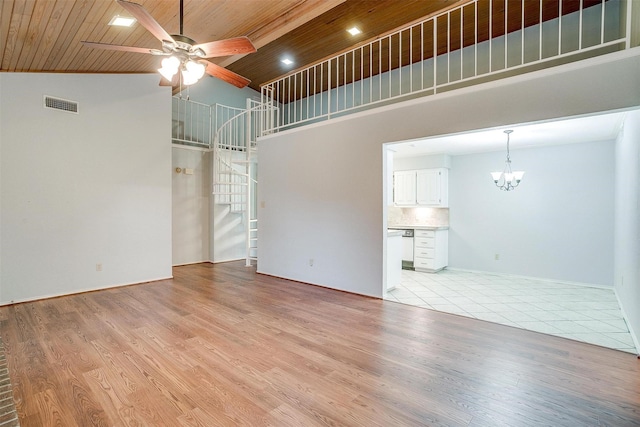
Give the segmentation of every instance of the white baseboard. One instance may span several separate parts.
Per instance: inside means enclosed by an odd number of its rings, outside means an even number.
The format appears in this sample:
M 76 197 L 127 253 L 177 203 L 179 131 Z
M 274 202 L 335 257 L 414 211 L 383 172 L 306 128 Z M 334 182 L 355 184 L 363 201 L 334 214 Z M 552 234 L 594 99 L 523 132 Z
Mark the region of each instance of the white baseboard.
M 57 294 L 48 294 L 30 298 L 8 301 L 0 301 L 0 306 L 3 306 L 17 304 L 55 298 L 91 292 L 104 290 L 121 287 L 136 285 L 164 280 L 173 279 L 172 275 L 167 277 L 155 278 L 145 280 L 138 282 L 126 283 L 110 285 L 101 287 L 81 289 L 76 291 Z
M 216 264 L 218 263 L 222 263 L 236 261 L 243 261 L 247 259 L 245 257 L 241 257 L 239 258 L 222 259 L 216 260 L 209 260 L 208 262 Z
M 614 288 L 614 292 L 616 296 L 617 301 L 630 334 L 633 341 L 639 358 L 640 358 L 640 342 L 630 322 L 629 321 L 623 305 L 620 299 L 616 290 Z
M 186 262 L 188 263 L 173 264 L 172 267 L 176 267 L 183 266 L 199 264 L 206 263 L 212 263 L 212 261 L 208 260 L 201 260 L 203 261 Z
M 490 275 L 523 279 L 535 280 L 550 283 L 556 283 L 568 285 L 587 287 L 611 290 L 615 288 L 612 286 L 579 282 L 575 282 L 555 279 L 527 276 L 505 273 L 484 271 L 456 268 L 446 267 L 446 270 L 457 271 L 480 274 L 485 274 Z

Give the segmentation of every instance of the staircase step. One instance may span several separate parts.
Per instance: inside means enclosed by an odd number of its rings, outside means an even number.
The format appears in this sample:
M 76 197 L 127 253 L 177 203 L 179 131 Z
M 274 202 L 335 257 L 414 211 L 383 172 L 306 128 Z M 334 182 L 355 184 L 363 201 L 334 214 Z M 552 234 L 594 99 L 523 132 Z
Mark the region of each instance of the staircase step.
M 249 175 L 245 172 L 243 172 L 232 170 L 225 170 L 221 171 L 216 171 L 217 174 L 225 174 L 243 176 L 247 176 Z
M 230 185 L 245 186 L 248 184 L 245 182 L 237 182 L 219 181 L 215 181 L 214 180 L 213 185 Z

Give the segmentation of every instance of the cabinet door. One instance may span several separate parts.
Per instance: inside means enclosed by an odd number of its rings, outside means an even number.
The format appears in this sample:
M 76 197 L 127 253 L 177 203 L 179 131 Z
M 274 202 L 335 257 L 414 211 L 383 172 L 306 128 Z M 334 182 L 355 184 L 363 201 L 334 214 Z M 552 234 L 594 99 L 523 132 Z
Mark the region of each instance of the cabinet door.
M 401 206 L 414 205 L 416 204 L 416 171 L 398 171 L 394 173 L 394 203 Z
M 417 185 L 416 193 L 417 195 L 416 200 L 418 205 L 439 205 L 441 200 L 440 195 L 440 171 L 436 169 L 428 169 L 426 170 L 419 170 L 416 175 Z
M 431 169 L 419 170 L 416 174 L 416 201 L 418 205 L 429 206 L 437 206 L 444 207 L 448 206 L 447 188 L 448 182 L 447 169 L 440 168 L 438 169 Z

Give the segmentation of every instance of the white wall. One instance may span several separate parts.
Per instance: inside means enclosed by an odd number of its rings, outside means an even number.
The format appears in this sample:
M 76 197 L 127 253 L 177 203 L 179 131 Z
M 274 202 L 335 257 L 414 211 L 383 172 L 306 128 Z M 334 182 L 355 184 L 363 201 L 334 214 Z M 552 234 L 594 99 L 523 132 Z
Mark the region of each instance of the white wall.
M 174 145 L 172 149 L 172 246 L 172 255 L 173 265 L 179 265 L 209 261 L 209 236 L 210 224 L 209 205 L 211 189 L 211 174 L 210 165 L 211 153 L 204 150 L 193 149 Z M 193 174 L 186 174 L 187 168 L 192 170 Z M 176 172 L 176 168 L 181 168 L 181 173 Z
M 503 169 L 506 151 L 467 155 L 453 156 L 449 180 L 450 227 L 449 232 L 449 266 L 453 268 L 505 273 L 558 280 L 609 286 L 613 286 L 613 235 L 614 141 L 574 144 L 516 150 L 511 150 L 512 168 L 526 171 L 521 185 L 514 191 L 507 192 L 496 189 L 489 172 Z M 499 260 L 495 260 L 495 254 L 499 254 Z
M 381 294 L 382 264 L 382 149 L 370 142 L 369 135 L 350 123 L 343 121 L 331 126 L 322 126 L 304 131 L 282 134 L 259 143 L 259 187 L 258 272 L 368 295 Z M 313 266 L 308 265 L 313 258 Z
M 368 295 L 382 296 L 385 226 L 383 190 L 383 143 L 466 131 L 612 110 L 640 105 L 640 50 L 634 49 L 533 73 L 393 105 L 266 137 L 259 142 L 259 203 L 265 203 L 259 211 L 259 248 L 258 271 L 269 274 Z M 312 257 L 314 262 L 313 268 L 307 263 Z
M 171 115 L 170 89 L 158 86 L 156 75 L 95 75 L 2 73 L 0 83 L 2 94 L 0 101 L 0 175 L 1 229 L 0 254 L 2 269 L 0 276 L 0 303 L 8 303 L 171 277 L 171 160 L 170 137 Z M 80 102 L 80 115 L 42 108 L 44 94 Z M 96 271 L 96 263 L 102 263 L 103 271 Z
M 640 344 L 640 176 L 640 111 L 636 110 L 627 114 L 622 131 L 616 143 L 615 157 L 616 161 L 615 188 L 615 289 L 638 348 Z

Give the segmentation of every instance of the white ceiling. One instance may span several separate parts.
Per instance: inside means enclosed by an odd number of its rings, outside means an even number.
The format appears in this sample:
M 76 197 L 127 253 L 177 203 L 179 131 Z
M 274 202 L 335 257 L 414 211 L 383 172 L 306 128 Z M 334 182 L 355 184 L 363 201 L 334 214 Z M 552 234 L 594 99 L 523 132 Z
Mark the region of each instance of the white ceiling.
M 554 145 L 612 140 L 616 138 L 623 122 L 624 112 L 607 114 L 531 124 L 516 125 L 473 132 L 421 139 L 389 144 L 388 148 L 395 152 L 395 158 L 411 157 L 438 154 L 459 155 L 475 153 L 505 150 L 507 138 L 503 131 L 507 129 L 513 129 L 510 139 L 510 149 L 516 149 L 549 145 Z

